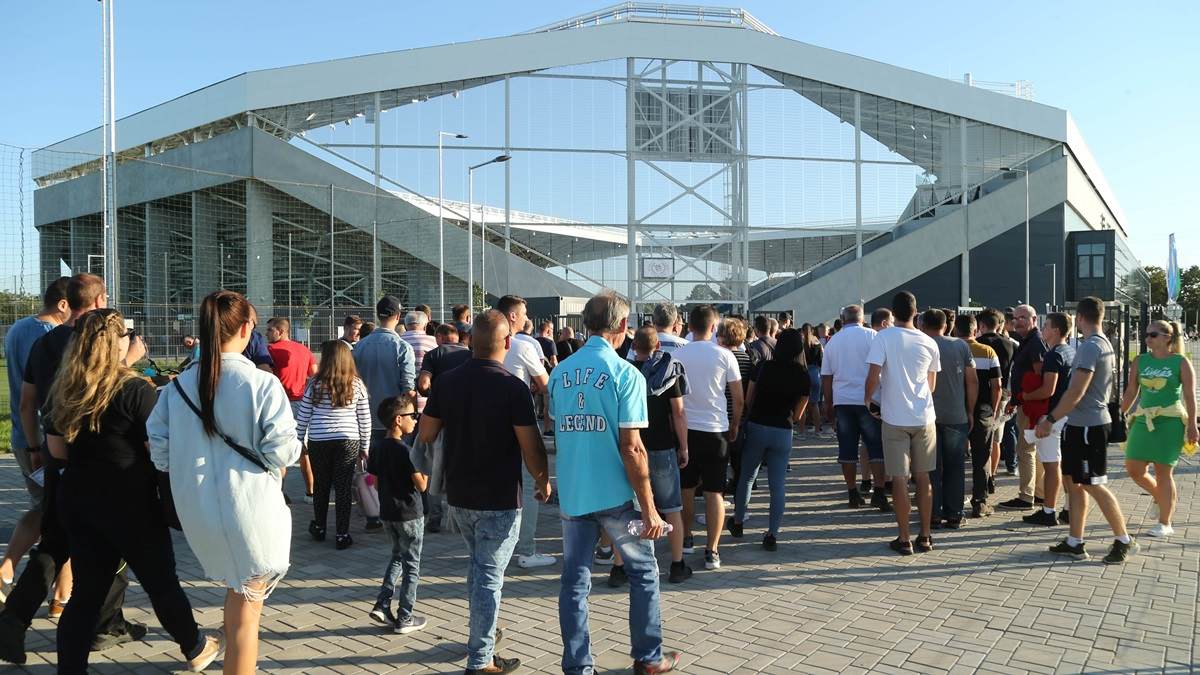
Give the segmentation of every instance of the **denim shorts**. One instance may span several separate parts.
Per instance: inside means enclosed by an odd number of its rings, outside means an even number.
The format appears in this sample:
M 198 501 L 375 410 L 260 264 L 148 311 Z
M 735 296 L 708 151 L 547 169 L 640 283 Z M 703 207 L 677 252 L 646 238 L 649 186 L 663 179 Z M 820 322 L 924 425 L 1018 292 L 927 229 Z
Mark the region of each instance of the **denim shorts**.
M 650 483 L 656 510 L 661 514 L 682 512 L 681 484 L 676 449 L 648 451 Z
M 879 463 L 884 461 L 881 421 L 870 414 L 867 406 L 857 405 L 835 405 L 836 431 L 839 449 L 838 462 L 845 464 L 856 464 L 859 459 L 859 446 L 860 442 L 867 447 L 870 462 Z

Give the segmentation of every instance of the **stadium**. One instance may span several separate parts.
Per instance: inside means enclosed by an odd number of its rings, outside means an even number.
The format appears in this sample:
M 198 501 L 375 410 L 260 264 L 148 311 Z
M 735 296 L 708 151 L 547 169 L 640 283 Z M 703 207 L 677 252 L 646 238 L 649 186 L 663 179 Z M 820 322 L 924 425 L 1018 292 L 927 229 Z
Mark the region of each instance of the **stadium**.
M 1147 302 L 1148 282 L 1126 244 L 1128 223 L 1069 112 L 1034 102 L 1019 85 L 1006 94 L 861 58 L 782 37 L 741 9 L 626 3 L 515 35 L 242 73 L 121 119 L 117 122 L 116 217 L 107 229 L 102 219 L 101 129 L 93 129 L 34 152 L 35 218 L 42 285 L 66 271 L 107 272 L 112 299 L 152 337 L 168 343 L 192 328 L 195 303 L 218 286 L 246 292 L 262 316 L 288 315 L 311 343 L 335 333 L 344 313 L 368 314 L 382 293 L 433 306 L 436 320 L 454 303 L 480 304 L 504 293 L 551 299 L 583 297 L 607 287 L 627 296 L 641 313 L 656 302 L 711 301 L 743 313 L 790 310 L 807 320 L 828 320 L 847 302 L 878 304 L 899 288 L 912 289 L 923 303 L 943 306 L 1061 304 L 1088 294 L 1131 305 Z M 569 314 L 565 299 L 545 314 Z

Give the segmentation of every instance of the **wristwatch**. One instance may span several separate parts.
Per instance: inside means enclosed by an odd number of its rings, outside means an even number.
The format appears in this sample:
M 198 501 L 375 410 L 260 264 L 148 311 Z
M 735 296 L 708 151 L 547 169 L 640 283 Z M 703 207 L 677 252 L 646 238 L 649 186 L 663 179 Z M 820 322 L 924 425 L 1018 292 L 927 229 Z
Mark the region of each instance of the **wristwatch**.
M 1047 413 L 1044 417 L 1044 419 L 1048 420 L 1052 425 L 1056 423 L 1057 421 L 1053 415 L 1049 413 Z

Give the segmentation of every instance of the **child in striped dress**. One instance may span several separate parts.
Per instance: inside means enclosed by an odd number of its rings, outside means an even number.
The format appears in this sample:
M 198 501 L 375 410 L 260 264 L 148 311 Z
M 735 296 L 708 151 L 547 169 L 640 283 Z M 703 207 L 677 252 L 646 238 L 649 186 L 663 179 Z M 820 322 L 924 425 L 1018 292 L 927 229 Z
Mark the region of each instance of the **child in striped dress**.
M 366 386 L 358 376 L 350 347 L 342 340 L 329 340 L 322 344 L 320 365 L 316 376 L 310 382 L 296 410 L 297 433 L 302 440 L 308 434 L 310 459 L 314 476 L 313 517 L 308 530 L 315 541 L 323 541 L 325 537 L 330 488 L 335 494 L 336 549 L 342 550 L 353 544 L 349 529 L 351 506 L 351 491 L 356 461 L 368 456 L 371 430 L 371 412 Z

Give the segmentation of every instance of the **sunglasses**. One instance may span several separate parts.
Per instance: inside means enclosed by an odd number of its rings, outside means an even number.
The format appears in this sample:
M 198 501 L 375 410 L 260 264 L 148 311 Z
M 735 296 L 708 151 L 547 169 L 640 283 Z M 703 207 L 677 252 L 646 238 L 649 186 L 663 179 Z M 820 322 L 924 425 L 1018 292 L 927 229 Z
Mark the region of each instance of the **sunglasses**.
M 1145 334 L 1147 338 L 1156 338 L 1161 336 L 1164 334 L 1154 331 L 1149 331 Z
M 415 412 L 405 413 L 397 414 L 396 417 L 410 417 L 414 419 L 419 419 L 421 413 Z

